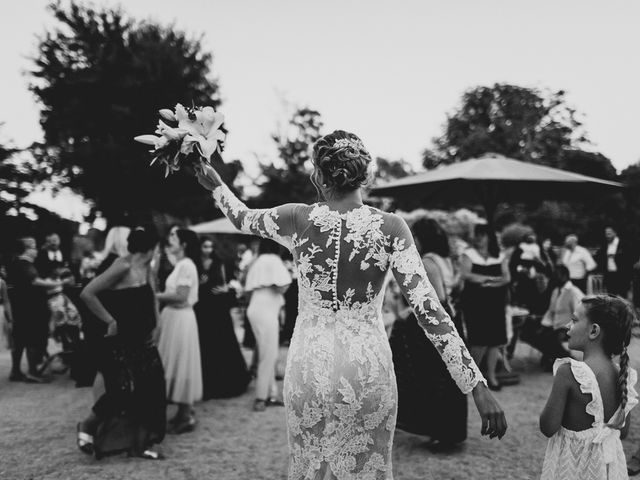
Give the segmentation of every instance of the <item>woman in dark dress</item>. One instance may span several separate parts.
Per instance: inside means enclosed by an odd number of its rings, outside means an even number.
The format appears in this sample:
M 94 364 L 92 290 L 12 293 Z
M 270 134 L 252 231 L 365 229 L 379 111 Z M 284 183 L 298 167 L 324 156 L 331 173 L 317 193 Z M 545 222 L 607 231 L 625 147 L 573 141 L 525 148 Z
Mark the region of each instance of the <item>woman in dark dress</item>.
M 77 361 L 72 365 L 71 376 L 76 382 L 76 387 L 94 386 L 94 392 L 101 391 L 103 387 L 102 378 L 96 377 L 98 366 L 98 359 L 96 353 L 106 332 L 106 325 L 90 311 L 84 302 L 75 302 L 82 319 L 83 340 L 76 355 Z M 102 260 L 95 272 L 94 278 L 107 270 L 117 258 L 128 256 L 127 239 L 131 228 L 124 226 L 112 226 L 106 236 L 104 249 L 101 254 Z
M 198 324 L 203 380 L 203 400 L 214 398 L 228 398 L 238 396 L 246 392 L 250 377 L 234 329 L 230 311 L 235 302 L 235 292 L 228 287 L 227 268 L 213 251 L 213 240 L 204 237 L 201 241 L 201 258 L 197 265 L 199 276 L 199 300 L 194 308 Z
M 107 333 L 98 346 L 99 369 L 104 378 L 105 392 L 94 405 L 91 414 L 78 425 L 77 445 L 84 452 L 99 457 L 128 450 L 130 455 L 150 459 L 161 459 L 163 455 L 150 448 L 164 439 L 166 424 L 166 391 L 163 367 L 153 338 L 158 316 L 150 265 L 157 243 L 157 236 L 152 231 L 139 228 L 131 232 L 128 241 L 129 256 L 116 259 L 108 269 L 90 282 L 81 294 L 81 298 L 95 315 L 107 325 Z
M 474 247 L 467 249 L 461 257 L 461 274 L 464 284 L 461 301 L 464 321 L 466 325 L 471 354 L 478 366 L 486 356 L 486 375 L 490 389 L 499 390 L 501 386 L 496 377 L 496 366 L 500 356 L 500 347 L 507 345 L 506 320 L 506 306 L 510 277 L 508 261 L 501 252 L 494 232 L 486 225 L 477 225 L 474 232 Z
M 425 336 L 414 315 L 410 315 L 406 320 L 397 320 L 394 325 L 390 339 L 398 386 L 398 405 L 397 428 L 413 433 L 431 437 L 428 446 L 433 451 L 450 450 L 467 438 L 467 400 L 452 379 L 440 355 L 431 342 Z M 463 335 L 462 326 L 451 308 L 450 296 L 455 284 L 455 277 L 450 259 L 450 249 L 446 233 L 434 219 L 420 219 L 412 227 L 428 276 L 435 289 L 441 303 L 456 325 L 459 335 Z

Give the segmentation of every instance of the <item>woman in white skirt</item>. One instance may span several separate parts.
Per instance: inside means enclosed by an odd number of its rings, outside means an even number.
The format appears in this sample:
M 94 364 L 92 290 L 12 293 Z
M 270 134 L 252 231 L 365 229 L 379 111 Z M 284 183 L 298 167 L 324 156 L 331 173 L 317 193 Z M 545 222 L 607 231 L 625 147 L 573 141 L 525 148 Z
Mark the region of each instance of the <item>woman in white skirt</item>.
M 282 406 L 285 404 L 280 400 L 276 378 L 276 366 L 278 358 L 279 338 L 279 318 L 281 310 L 284 305 L 284 294 L 291 283 L 291 276 L 281 257 L 277 255 L 279 248 L 278 244 L 268 239 L 262 239 L 260 244 L 259 255 L 249 268 L 246 280 L 245 291 L 252 295 L 247 310 L 247 316 L 256 339 L 258 355 L 258 364 L 255 393 L 254 411 L 264 411 L 267 406 Z
M 202 398 L 203 388 L 198 331 L 193 305 L 198 302 L 198 272 L 193 259 L 199 255 L 199 244 L 197 236 L 193 231 L 172 227 L 168 239 L 168 251 L 176 260 L 174 268 L 166 281 L 164 292 L 157 294 L 157 298 L 164 306 L 160 316 L 160 329 L 158 347 L 164 366 L 167 389 L 167 401 L 178 404 L 178 409 L 174 418 L 169 421 L 169 433 L 185 433 L 193 430 L 196 423 L 193 408 L 194 403 Z

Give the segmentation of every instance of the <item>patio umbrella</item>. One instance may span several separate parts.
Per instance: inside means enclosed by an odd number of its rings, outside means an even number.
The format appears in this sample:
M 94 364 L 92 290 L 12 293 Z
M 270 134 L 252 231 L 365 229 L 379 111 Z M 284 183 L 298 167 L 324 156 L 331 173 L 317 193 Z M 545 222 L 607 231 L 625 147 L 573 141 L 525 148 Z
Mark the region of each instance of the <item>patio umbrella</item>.
M 624 185 L 619 183 L 600 179 L 558 169 L 507 158 L 496 154 L 488 154 L 476 159 L 472 159 L 431 170 L 384 184 L 377 185 L 370 192 L 371 196 L 414 198 L 427 202 L 475 202 L 483 205 L 489 222 L 492 222 L 497 205 L 502 202 L 515 202 L 535 200 L 578 200 L 620 190 Z
M 227 217 L 223 217 L 212 221 L 205 222 L 195 225 L 189 227 L 189 229 L 197 233 L 202 234 L 221 234 L 219 233 L 228 234 L 245 234 L 237 229 Z

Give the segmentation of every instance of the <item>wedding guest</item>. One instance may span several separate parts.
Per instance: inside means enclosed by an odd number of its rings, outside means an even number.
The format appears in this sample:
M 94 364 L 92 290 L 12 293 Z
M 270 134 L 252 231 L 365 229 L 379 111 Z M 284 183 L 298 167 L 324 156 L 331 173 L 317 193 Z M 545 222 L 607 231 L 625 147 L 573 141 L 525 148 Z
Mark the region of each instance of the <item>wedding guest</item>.
M 200 256 L 198 264 L 199 284 L 198 302 L 194 307 L 198 324 L 203 384 L 203 399 L 235 397 L 246 392 L 250 378 L 246 363 L 238 342 L 229 309 L 236 303 L 236 295 L 229 285 L 229 267 L 215 254 L 213 241 L 205 236 L 200 243 Z
M 59 276 L 59 270 L 68 266 L 67 260 L 64 257 L 60 248 L 61 244 L 60 236 L 56 232 L 51 232 L 46 235 L 44 244 L 35 261 L 35 265 L 40 275 L 41 275 L 45 278 L 53 278 Z
M 152 229 L 136 228 L 128 237 L 129 255 L 116 259 L 109 268 L 91 281 L 82 291 L 81 298 L 96 317 L 106 325 L 106 335 L 97 346 L 100 370 L 104 378 L 105 393 L 94 404 L 91 414 L 77 425 L 77 446 L 84 452 L 100 458 L 104 455 L 126 451 L 131 455 L 147 459 L 162 459 L 163 455 L 151 447 L 164 439 L 166 424 L 166 399 L 164 373 L 160 356 L 153 342 L 153 333 L 157 325 L 157 304 L 154 294 L 150 264 L 159 239 Z
M 129 255 L 128 246 L 128 237 L 131 231 L 129 227 L 123 226 L 115 226 L 110 228 L 106 236 L 104 248 L 99 256 L 103 259 L 102 260 L 96 271 L 96 275 L 98 275 L 105 271 L 116 259 Z
M 563 252 L 560 259 L 561 264 L 565 265 L 568 268 L 571 282 L 583 292 L 587 292 L 587 278 L 589 273 L 596 269 L 597 265 L 589 251 L 578 244 L 578 237 L 575 235 L 568 235 L 565 240 L 565 244 Z
M 535 301 L 537 292 L 536 279 L 538 273 L 544 271 L 545 267 L 543 262 L 541 248 L 537 243 L 536 234 L 532 232 L 525 235 L 520 243 L 511 256 L 509 262 L 510 273 L 512 281 L 513 290 L 512 304 L 522 306 L 529 309 Z
M 281 345 L 289 346 L 293 333 L 298 313 L 298 295 L 299 293 L 297 279 L 297 273 L 293 259 L 286 259 L 285 263 L 292 277 L 292 281 L 285 294 L 284 323 L 281 330 L 280 341 Z
M 570 281 L 568 268 L 563 265 L 559 265 L 556 270 L 556 281 L 558 286 L 553 290 L 548 308 L 542 320 L 541 325 L 545 329 L 540 332 L 546 345 L 541 362 L 545 370 L 551 371 L 553 363 L 557 358 L 570 357 L 570 352 L 564 347 L 567 340 L 567 327 L 570 323 L 573 315 L 584 297 L 584 293 Z
M 411 316 L 405 320 L 398 320 L 393 328 L 391 342 L 395 370 L 398 381 L 398 405 L 397 428 L 413 433 L 430 436 L 427 446 L 431 451 L 442 451 L 451 450 L 467 438 L 467 400 L 453 381 L 440 355 L 431 342 L 424 336 L 415 316 Z M 411 227 L 428 276 L 442 305 L 454 322 L 459 334 L 463 337 L 463 328 L 451 305 L 451 294 L 458 280 L 450 258 L 450 247 L 447 235 L 439 224 L 434 219 L 420 219 Z
M 157 294 L 157 298 L 164 307 L 160 315 L 160 331 L 158 348 L 164 365 L 168 400 L 178 405 L 177 413 L 169 422 L 169 432 L 177 434 L 193 431 L 196 422 L 193 404 L 202 399 L 203 391 L 200 347 L 197 322 L 193 306 L 198 302 L 198 274 L 196 263 L 200 256 L 199 242 L 196 234 L 192 231 L 173 226 L 169 232 L 167 251 L 176 261 L 174 268 L 166 280 L 164 292 Z
M 604 286 L 607 292 L 625 298 L 628 296 L 632 274 L 632 259 L 627 246 L 622 242 L 614 228 L 609 226 L 605 228 L 603 243 L 596 255 L 596 259 L 598 266 L 598 271 L 603 274 L 604 280 Z
M 552 242 L 550 238 L 546 238 L 540 243 L 540 248 L 541 258 L 546 270 L 547 276 L 552 276 L 556 266 L 558 262 L 558 258 L 553 248 Z
M 98 372 L 98 360 L 96 353 L 101 342 L 106 332 L 106 324 L 94 315 L 84 302 L 79 302 L 77 306 L 82 320 L 83 341 L 77 356 L 82 358 L 72 367 L 72 376 L 76 381 L 77 387 L 93 386 L 94 396 L 97 400 L 104 391 L 103 379 Z M 104 248 L 98 256 L 102 259 L 100 263 L 95 270 L 96 277 L 102 274 L 114 263 L 116 259 L 125 257 L 129 255 L 128 244 L 128 238 L 131 232 L 131 228 L 124 226 L 112 226 L 106 235 Z
M 259 246 L 259 255 L 249 268 L 246 279 L 245 291 L 251 295 L 247 311 L 247 316 L 255 336 L 259 354 L 255 392 L 254 411 L 261 412 L 268 406 L 281 406 L 285 404 L 280 400 L 276 378 L 276 366 L 278 358 L 279 343 L 278 339 L 279 331 L 279 318 L 281 310 L 284 305 L 284 295 L 291 282 L 291 277 L 283 261 L 277 254 L 280 249 L 278 244 L 269 239 L 261 239 Z
M 64 281 L 41 277 L 35 267 L 34 262 L 38 253 L 36 241 L 31 237 L 25 237 L 18 240 L 18 257 L 9 271 L 9 280 L 12 286 L 10 297 L 13 313 L 12 338 L 12 367 L 10 377 L 10 381 L 27 381 L 41 383 L 45 380 L 38 372 L 38 367 L 43 359 L 49 334 L 49 310 L 47 302 L 47 290 L 61 288 Z M 21 359 L 26 348 L 28 367 L 28 372 L 25 376 L 21 370 Z
M 506 317 L 507 290 L 510 280 L 508 260 L 501 252 L 494 232 L 487 225 L 479 224 L 474 229 L 473 247 L 466 249 L 461 258 L 461 276 L 464 282 L 461 302 L 464 320 L 467 329 L 471 355 L 478 364 L 486 357 L 486 373 L 489 389 L 500 390 L 501 386 L 496 377 L 496 368 L 500 355 L 500 348 L 507 344 Z

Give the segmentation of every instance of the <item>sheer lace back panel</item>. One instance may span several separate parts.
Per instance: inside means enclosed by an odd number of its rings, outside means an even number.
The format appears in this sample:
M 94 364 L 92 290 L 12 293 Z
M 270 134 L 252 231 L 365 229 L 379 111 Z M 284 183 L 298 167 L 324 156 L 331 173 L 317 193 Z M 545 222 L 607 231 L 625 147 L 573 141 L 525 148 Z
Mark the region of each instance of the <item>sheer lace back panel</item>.
M 306 288 L 311 289 L 310 295 L 320 299 L 322 306 L 337 311 L 343 308 L 359 308 L 366 304 L 379 304 L 380 293 L 384 285 L 385 275 L 389 267 L 389 257 L 390 235 L 383 232 L 383 214 L 365 206 L 341 214 L 325 205 L 313 205 L 301 216 L 310 219 L 301 231 L 294 248 L 294 255 Z
M 284 391 L 290 451 L 289 479 L 392 479 L 391 454 L 397 407 L 397 392 L 391 352 L 385 331 L 381 309 L 387 272 L 391 270 L 429 340 L 435 345 L 461 390 L 468 393 L 483 378 L 439 301 L 429 281 L 407 225 L 400 217 L 365 206 L 341 213 L 321 204 L 310 205 L 290 204 L 263 210 L 248 209 L 225 185 L 214 189 L 214 198 L 227 217 L 242 231 L 276 240 L 292 252 L 298 272 L 299 310 L 287 360 Z

